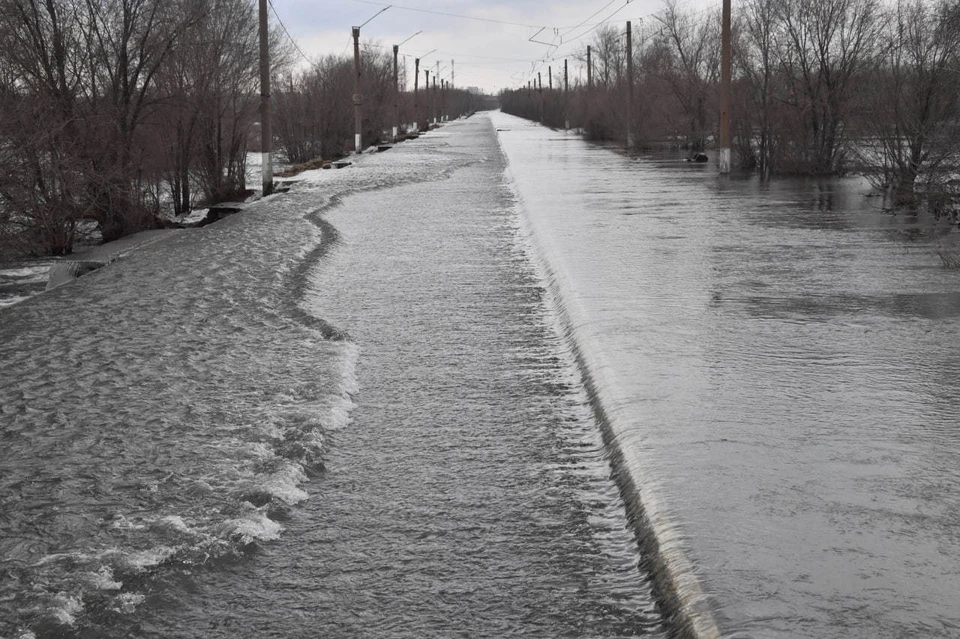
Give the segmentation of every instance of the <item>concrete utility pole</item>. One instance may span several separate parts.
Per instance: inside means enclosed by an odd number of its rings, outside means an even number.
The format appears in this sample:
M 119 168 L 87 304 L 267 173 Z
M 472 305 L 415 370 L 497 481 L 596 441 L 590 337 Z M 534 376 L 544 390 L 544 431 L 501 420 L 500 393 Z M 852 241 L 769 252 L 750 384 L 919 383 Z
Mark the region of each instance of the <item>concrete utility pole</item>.
M 430 73 L 428 69 L 424 69 L 425 77 L 425 130 L 429 130 L 432 101 L 430 94 Z
M 627 105 L 627 137 L 626 141 L 628 150 L 633 148 L 634 143 L 633 136 L 634 100 L 634 84 L 633 61 L 632 34 L 631 22 L 627 20 L 626 27 L 626 41 L 628 96 Z
M 569 130 L 570 127 L 569 122 L 569 117 L 567 105 L 568 99 L 569 88 L 568 65 L 567 58 L 564 61 L 564 104 L 565 126 L 565 130 Z
M 420 128 L 420 118 L 418 89 L 419 79 L 419 73 L 420 59 L 415 57 L 415 70 L 414 93 L 414 117 L 415 127 L 419 132 Z
M 731 166 L 731 145 L 730 122 L 731 60 L 731 0 L 723 0 L 722 17 L 722 36 L 721 77 L 720 106 L 721 110 L 720 119 L 720 147 L 719 170 L 720 174 L 729 174 Z
M 432 100 L 433 106 L 434 120 L 434 124 L 438 124 L 440 117 L 438 93 L 437 79 L 437 75 L 434 75 L 433 82 Z
M 267 0 L 259 0 L 259 64 L 261 91 L 260 111 L 261 123 L 262 169 L 262 192 L 264 196 L 269 195 L 273 190 L 272 149 L 272 134 L 270 96 L 270 66 L 268 28 Z
M 355 78 L 353 99 L 355 115 L 355 150 L 358 155 L 362 152 L 362 96 L 360 90 L 360 82 L 361 76 L 359 44 L 360 27 L 353 27 L 352 29 L 354 48 L 354 56 Z
M 542 82 L 542 74 L 538 70 L 538 80 L 539 110 L 539 120 L 542 125 L 544 122 L 544 102 Z
M 586 104 L 585 111 L 586 115 L 584 125 L 585 129 L 589 129 L 591 117 L 591 111 L 592 89 L 593 85 L 592 80 L 592 49 L 589 44 L 587 47 L 587 81 Z
M 399 45 L 393 45 L 393 53 L 394 57 L 393 62 L 394 88 L 394 99 L 395 121 L 396 125 L 393 129 L 393 141 L 397 141 L 401 126 L 400 117 L 400 91 L 399 84 L 398 57 Z
M 454 88 L 455 76 L 455 60 L 451 59 L 451 78 L 449 84 L 449 88 L 452 89 Z

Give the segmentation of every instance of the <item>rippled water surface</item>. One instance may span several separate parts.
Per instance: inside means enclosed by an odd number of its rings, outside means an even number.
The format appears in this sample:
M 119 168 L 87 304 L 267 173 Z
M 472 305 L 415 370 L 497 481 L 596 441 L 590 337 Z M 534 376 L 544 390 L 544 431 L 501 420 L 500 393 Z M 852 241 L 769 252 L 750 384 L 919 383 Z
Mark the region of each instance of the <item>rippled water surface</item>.
M 663 626 L 580 379 L 530 251 L 489 117 L 479 116 L 339 171 L 307 173 L 293 189 L 213 226 L 172 236 L 84 278 L 1 311 L 0 636 L 189 637 L 664 636 Z
M 883 213 L 856 181 L 778 181 L 769 186 L 717 177 L 713 167 L 624 157 L 499 113 L 494 119 L 532 233 L 561 290 L 574 335 L 601 384 L 601 397 L 624 434 L 622 441 L 680 539 L 725 637 L 955 637 L 960 635 L 960 419 L 960 284 L 955 273 L 940 268 L 933 230 L 913 218 Z

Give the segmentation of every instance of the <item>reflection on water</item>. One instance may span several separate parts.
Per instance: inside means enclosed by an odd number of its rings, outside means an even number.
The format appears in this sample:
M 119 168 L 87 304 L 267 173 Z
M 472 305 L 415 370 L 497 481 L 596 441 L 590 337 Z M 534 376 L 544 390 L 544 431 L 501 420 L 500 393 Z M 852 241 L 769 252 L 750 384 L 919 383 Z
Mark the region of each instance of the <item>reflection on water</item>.
M 943 269 L 934 248 L 943 228 L 883 211 L 856 180 L 779 180 L 772 183 L 718 178 L 711 168 L 653 159 L 630 159 L 580 142 L 552 143 L 557 135 L 501 114 L 495 117 L 511 174 L 533 232 L 561 284 L 576 339 L 608 385 L 602 394 L 612 418 L 623 427 L 625 444 L 677 529 L 725 635 L 744 637 L 849 637 L 956 636 L 960 631 L 960 428 L 960 350 L 960 290 L 955 273 Z

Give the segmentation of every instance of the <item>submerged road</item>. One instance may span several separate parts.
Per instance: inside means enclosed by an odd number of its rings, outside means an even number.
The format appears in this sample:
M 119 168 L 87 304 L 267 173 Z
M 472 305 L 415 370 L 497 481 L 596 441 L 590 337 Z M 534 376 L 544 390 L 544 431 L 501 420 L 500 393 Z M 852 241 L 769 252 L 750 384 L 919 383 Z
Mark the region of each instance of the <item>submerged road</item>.
M 531 259 L 490 117 L 481 115 L 361 161 L 348 170 L 304 175 L 293 188 L 217 225 L 160 242 L 79 281 L 3 311 L 0 388 L 3 411 L 0 636 L 363 637 L 491 636 L 590 637 L 665 636 L 641 557 L 571 354 L 558 330 L 553 301 Z

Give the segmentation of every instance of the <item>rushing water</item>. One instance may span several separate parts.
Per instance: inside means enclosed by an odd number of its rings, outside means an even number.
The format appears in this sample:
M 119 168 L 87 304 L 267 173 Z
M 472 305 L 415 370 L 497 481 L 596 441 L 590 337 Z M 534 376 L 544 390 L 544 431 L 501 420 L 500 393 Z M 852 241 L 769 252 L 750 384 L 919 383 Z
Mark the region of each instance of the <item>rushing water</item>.
M 213 226 L 177 234 L 67 285 L 0 311 L 0 637 L 190 637 L 667 636 L 676 623 L 729 637 L 944 637 L 960 635 L 960 399 L 960 293 L 955 274 L 940 268 L 933 231 L 915 219 L 883 213 L 850 182 L 778 181 L 770 185 L 717 177 L 710 167 L 628 158 L 500 113 L 460 122 L 343 170 L 306 173 L 292 189 Z M 610 450 L 621 491 L 611 479 Z
M 514 636 L 664 636 L 662 623 L 580 379 L 531 255 L 489 118 L 480 116 L 340 171 L 313 172 L 285 193 L 208 228 L 180 233 L 90 275 L 2 311 L 0 389 L 0 637 Z
M 502 114 L 493 118 L 532 232 L 566 305 L 568 329 L 600 383 L 599 392 L 635 472 L 641 476 L 685 559 L 692 565 L 724 637 L 960 637 L 960 323 L 960 285 L 957 274 L 943 269 L 935 251 L 937 231 L 908 216 L 884 214 L 856 181 L 777 181 L 770 185 L 717 177 L 713 167 L 625 157 Z

